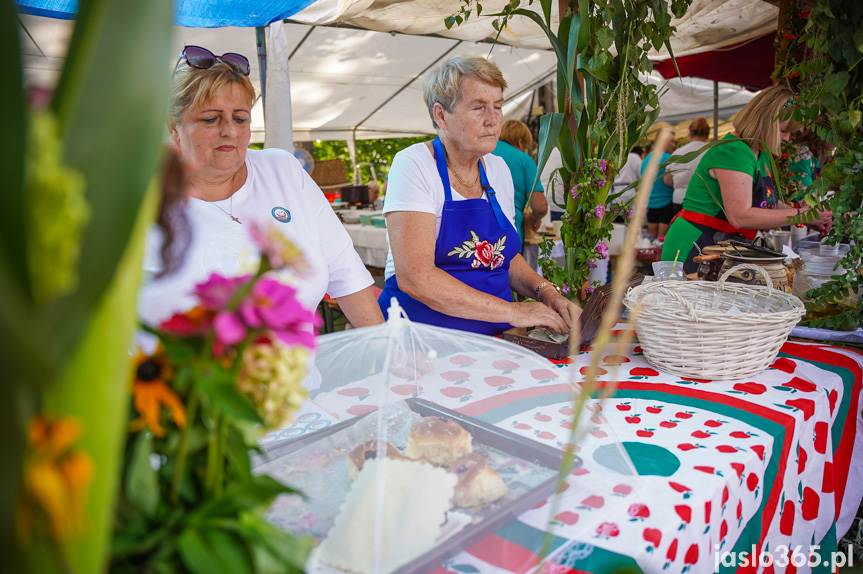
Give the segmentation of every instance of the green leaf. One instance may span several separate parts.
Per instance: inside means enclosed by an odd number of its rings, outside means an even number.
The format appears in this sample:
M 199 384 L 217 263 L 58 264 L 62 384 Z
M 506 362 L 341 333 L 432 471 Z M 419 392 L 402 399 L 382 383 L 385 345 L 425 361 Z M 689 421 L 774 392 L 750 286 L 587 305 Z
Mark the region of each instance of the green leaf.
M 589 0 L 578 0 L 578 11 L 582 16 L 583 25 L 579 28 L 577 50 L 580 55 L 588 46 L 590 37 L 589 13 Z
M 825 78 L 824 87 L 828 92 L 835 94 L 839 94 L 845 87 L 848 83 L 850 76 L 847 72 L 844 71 L 836 73 L 830 74 Z
M 234 376 L 220 367 L 213 366 L 209 376 L 202 376 L 200 389 L 202 394 L 208 396 L 216 407 L 229 416 L 242 420 L 263 424 L 262 420 L 249 400 L 240 393 Z
M 254 558 L 259 574 L 281 574 L 285 572 L 295 573 L 301 573 L 309 553 L 316 543 L 312 538 L 296 537 L 275 527 L 257 516 L 248 512 L 243 512 L 240 517 L 240 522 L 243 534 L 248 540 L 256 541 L 254 554 Z M 274 570 L 269 567 L 275 562 L 278 568 Z
M 455 23 L 455 18 L 451 16 L 446 18 L 445 18 L 444 22 L 445 26 L 447 29 L 451 29 Z
M 3 208 L 0 212 L 0 272 L 15 289 L 21 293 L 27 292 L 29 283 L 26 255 L 26 212 L 24 192 L 25 139 L 28 114 L 22 87 L 24 83 L 21 67 L 18 20 L 14 2 L 4 1 L 0 6 L 0 48 L 6 56 L 7 62 L 4 81 L 0 85 L 0 124 L 3 128 L 0 132 L 0 173 L 3 183 Z M 1 305 L 16 304 L 15 301 L 0 300 Z
M 529 189 L 534 190 L 536 186 L 542 171 L 554 147 L 554 142 L 557 141 L 560 131 L 565 119 L 565 115 L 558 113 L 549 113 L 541 117 L 540 122 L 538 161 L 537 173 L 533 182 Z M 529 205 L 530 198 L 525 204 Z
M 610 29 L 605 27 L 601 27 L 596 34 L 596 38 L 598 43 L 603 50 L 608 50 L 614 42 L 614 32 Z
M 184 565 L 194 574 L 252 574 L 254 570 L 249 552 L 235 534 L 211 528 L 188 528 L 179 535 L 177 542 L 177 547 Z
M 124 2 L 113 0 L 81 1 L 65 65 L 53 104 L 65 144 L 64 157 L 69 166 L 80 171 L 86 180 L 85 196 L 91 210 L 91 218 L 82 242 L 79 289 L 74 295 L 56 302 L 51 313 L 61 319 L 52 335 L 73 340 L 107 287 L 125 250 L 146 190 L 161 160 L 164 122 L 171 70 L 157 66 L 144 73 L 130 62 L 168 62 L 172 60 L 171 25 L 173 3 L 169 0 L 154 0 L 146 2 Z
M 149 433 L 143 431 L 138 433 L 134 443 L 124 487 L 125 494 L 131 503 L 145 516 L 149 518 L 154 517 L 158 508 L 160 497 L 160 493 L 157 473 L 150 464 L 150 458 L 152 454 L 152 438 Z

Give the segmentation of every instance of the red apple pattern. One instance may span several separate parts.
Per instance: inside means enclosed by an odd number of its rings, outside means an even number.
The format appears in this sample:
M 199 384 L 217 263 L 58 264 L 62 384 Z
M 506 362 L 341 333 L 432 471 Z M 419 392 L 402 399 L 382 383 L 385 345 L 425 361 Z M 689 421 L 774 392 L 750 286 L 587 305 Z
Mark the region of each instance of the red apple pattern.
M 650 392 L 652 384 L 676 385 L 687 391 L 728 393 L 738 401 L 749 401 L 793 418 L 796 443 L 787 461 L 788 468 L 799 477 L 799 491 L 786 483 L 770 524 L 777 538 L 770 547 L 791 542 L 803 523 L 822 524 L 833 516 L 834 494 L 844 483 L 844 477 L 836 479 L 830 459 L 837 445 L 830 440 L 834 432 L 825 420 L 834 415 L 842 399 L 842 387 L 831 380 L 818 378 L 808 362 L 778 357 L 771 366 L 771 378 L 706 384 L 700 379 L 683 379 L 658 372 L 635 353 L 605 356 L 596 376 L 608 375 L 609 365 L 618 365 L 618 377 L 640 377 L 629 382 L 651 398 L 625 393 L 609 400 L 600 415 L 598 403 L 589 403 L 590 421 L 584 420 L 596 444 L 607 444 L 612 428 L 620 440 L 662 446 L 678 457 L 682 467 L 670 477 L 642 476 L 644 490 L 634 490 L 631 484 L 597 481 L 590 449 L 580 452 L 585 464 L 563 482 L 560 507 L 554 518 L 556 533 L 566 537 L 567 528 L 584 528 L 587 513 L 602 521 L 594 528 L 596 544 L 623 554 L 633 554 L 632 540 L 643 540 L 642 552 L 656 557 L 642 566 L 668 572 L 706 571 L 712 567 L 714 542 L 727 551 L 748 522 L 754 519 L 762 499 L 781 486 L 768 481 L 765 471 L 783 454 L 768 430 L 747 424 L 730 412 L 689 403 L 665 402 Z M 422 379 L 422 388 L 409 384 L 392 386 L 391 393 L 404 397 L 419 392 L 420 397 L 458 410 L 512 392 L 526 393 L 567 383 L 568 375 L 556 367 L 542 368 L 515 355 L 510 359 L 481 360 L 467 353 L 441 358 L 438 386 Z M 542 401 L 542 405 L 498 423 L 532 439 L 560 449 L 567 440 L 575 413 L 572 402 Z M 335 413 L 347 413 L 344 419 L 373 411 L 371 384 L 355 384 L 327 393 L 340 398 Z M 538 528 L 548 523 L 549 501 L 541 501 L 521 519 Z M 701 498 L 706 483 L 720 490 L 712 501 Z M 627 500 L 623 507 L 609 504 L 610 498 Z M 573 376 L 586 375 L 584 366 Z

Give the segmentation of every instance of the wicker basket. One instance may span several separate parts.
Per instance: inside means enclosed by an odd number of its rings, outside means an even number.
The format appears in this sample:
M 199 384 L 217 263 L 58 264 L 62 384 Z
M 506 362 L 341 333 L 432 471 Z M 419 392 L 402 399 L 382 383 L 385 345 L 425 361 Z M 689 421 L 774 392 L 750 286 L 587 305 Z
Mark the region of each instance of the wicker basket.
M 323 187 L 328 187 L 343 185 L 348 185 L 348 179 L 346 169 L 346 162 L 342 159 L 331 159 L 333 160 L 316 161 L 313 169 L 310 175 L 317 185 Z
M 644 261 L 657 261 L 661 260 L 662 254 L 662 246 L 653 246 L 655 247 L 643 248 L 637 248 L 636 253 L 636 259 Z
M 664 281 L 631 288 L 624 297 L 626 308 L 637 317 L 635 329 L 646 359 L 653 366 L 675 375 L 696 378 L 722 380 L 750 377 L 761 372 L 769 366 L 786 340 L 791 330 L 805 313 L 804 305 L 797 297 L 772 289 L 768 275 L 762 268 L 752 265 L 742 265 L 735 268 L 747 267 L 765 276 L 767 287 L 725 282 L 731 273 L 722 274 L 718 282 Z

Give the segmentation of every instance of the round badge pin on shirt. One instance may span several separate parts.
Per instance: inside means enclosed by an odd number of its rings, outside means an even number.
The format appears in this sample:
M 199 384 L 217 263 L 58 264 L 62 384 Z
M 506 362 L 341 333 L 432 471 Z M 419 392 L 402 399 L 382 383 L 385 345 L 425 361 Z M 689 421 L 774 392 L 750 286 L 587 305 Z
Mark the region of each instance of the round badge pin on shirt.
M 290 211 L 283 207 L 276 206 L 272 209 L 271 213 L 273 217 L 277 220 L 281 222 L 286 223 L 291 221 L 291 216 Z

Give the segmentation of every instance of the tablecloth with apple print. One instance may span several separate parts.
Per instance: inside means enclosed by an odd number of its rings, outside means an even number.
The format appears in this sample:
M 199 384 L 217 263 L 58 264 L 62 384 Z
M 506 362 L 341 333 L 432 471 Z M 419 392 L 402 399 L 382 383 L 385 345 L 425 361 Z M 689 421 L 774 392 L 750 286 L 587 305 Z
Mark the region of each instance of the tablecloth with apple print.
M 853 351 L 824 345 L 788 342 L 767 371 L 749 379 L 717 382 L 683 378 L 657 371 L 646 362 L 636 342 L 625 355 L 604 355 L 598 380 L 618 380 L 616 393 L 601 407 L 590 401 L 590 434 L 577 446 L 584 465 L 568 476 L 557 504 L 542 502 L 484 540 L 443 563 L 434 573 L 526 573 L 535 571 L 543 544 L 548 544 L 551 567 L 546 572 L 608 574 L 612 572 L 698 573 L 715 571 L 717 552 L 776 552 L 776 548 L 801 546 L 804 554 L 816 543 L 829 553 L 849 527 L 863 496 L 863 417 L 860 392 L 863 385 L 863 356 Z M 587 356 L 569 358 L 575 364 L 522 369 L 518 355 L 493 360 L 461 354 L 437 359 L 434 372 L 422 378 L 420 397 L 556 447 L 564 447 L 571 427 L 570 389 L 565 369 L 583 373 L 577 362 Z M 342 420 L 377 409 L 365 380 L 325 391 L 328 415 Z M 744 572 L 829 572 L 828 567 L 746 568 Z M 633 477 L 615 458 L 613 444 L 622 444 L 639 474 Z M 394 394 L 413 395 L 418 388 L 410 384 L 392 387 Z M 719 565 L 718 572 L 734 572 L 737 567 Z

